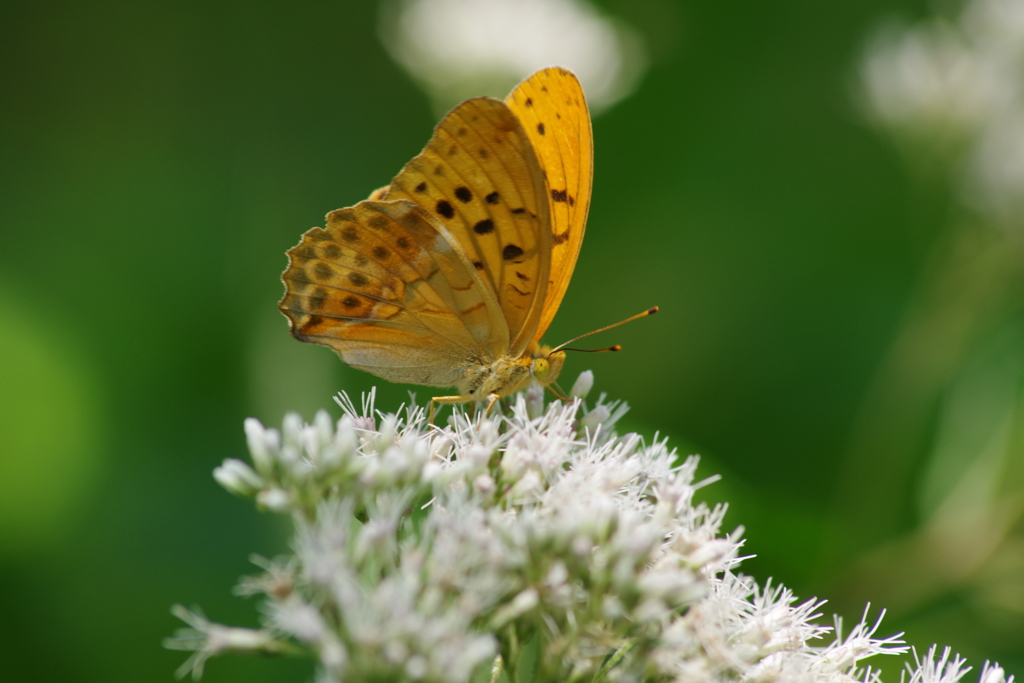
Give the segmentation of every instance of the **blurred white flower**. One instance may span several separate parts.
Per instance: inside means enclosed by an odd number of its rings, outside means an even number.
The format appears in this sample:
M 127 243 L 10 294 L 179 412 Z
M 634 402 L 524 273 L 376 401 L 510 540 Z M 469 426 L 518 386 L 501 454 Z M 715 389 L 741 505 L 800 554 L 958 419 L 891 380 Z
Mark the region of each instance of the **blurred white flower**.
M 390 54 L 429 92 L 438 110 L 443 112 L 468 97 L 485 93 L 501 98 L 518 82 L 538 69 L 560 65 L 575 72 L 583 84 L 591 107 L 598 111 L 630 93 L 646 66 L 642 40 L 632 28 L 601 14 L 585 0 L 396 0 L 382 6 L 381 33 Z
M 1024 4 L 1017 0 L 968 0 L 957 22 L 932 19 L 908 28 L 886 27 L 870 42 L 861 67 L 861 80 L 870 117 L 920 149 L 936 151 L 951 159 L 954 182 L 968 204 L 997 223 L 1024 236 L 1024 98 Z
M 174 608 L 188 625 L 167 645 L 196 652 L 179 672 L 199 676 L 208 657 L 228 651 L 305 653 L 318 664 L 317 681 L 414 680 L 462 683 L 489 672 L 515 671 L 528 643 L 535 643 L 536 681 L 591 680 L 876 683 L 877 673 L 860 667 L 868 656 L 905 652 L 899 637 L 875 638 L 878 624 L 863 619 L 845 638 L 838 628 L 832 644 L 814 645 L 833 630 L 817 622 L 823 600 L 798 601 L 789 590 L 737 574 L 742 530 L 722 534 L 725 507 L 694 503 L 694 492 L 714 479 L 695 481 L 698 458 L 679 459 L 663 440 L 648 444 L 635 434 L 618 437 L 610 429 L 626 407 L 600 399 L 590 410 L 580 401 L 536 405 L 537 397 L 519 394 L 488 417 L 455 412 L 445 429 L 427 427 L 422 409 L 411 408 L 402 416 L 375 412 L 371 395 L 360 413 L 346 396 L 338 400 L 346 414 L 335 422 L 321 411 L 310 426 L 289 414 L 280 433 L 248 420 L 245 430 L 257 469 L 229 460 L 218 471 L 218 480 L 229 490 L 294 520 L 293 555 L 273 561 L 256 559 L 264 574 L 244 579 L 237 592 L 266 598 L 263 629 L 240 629 L 214 624 L 195 612 Z M 956 683 L 966 669 L 930 652 L 911 673 L 911 683 Z M 981 683 L 1009 683 L 997 665 L 985 666 Z
M 959 33 L 945 23 L 935 22 L 903 31 L 889 26 L 876 36 L 867 53 L 862 69 L 862 77 L 873 116 L 879 123 L 894 128 L 904 135 L 922 137 L 936 144 L 941 142 L 955 143 L 981 125 L 989 114 L 995 94 L 995 86 L 982 70 L 976 56 L 964 42 Z

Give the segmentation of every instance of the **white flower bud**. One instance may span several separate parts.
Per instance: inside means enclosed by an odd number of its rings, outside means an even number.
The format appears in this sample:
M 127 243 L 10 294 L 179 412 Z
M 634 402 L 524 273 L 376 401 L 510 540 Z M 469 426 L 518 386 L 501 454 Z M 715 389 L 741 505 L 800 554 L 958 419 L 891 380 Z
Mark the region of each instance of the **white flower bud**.
M 353 417 L 345 413 L 337 422 L 333 445 L 337 452 L 341 458 L 347 458 L 356 451 L 360 442 Z
M 585 399 L 591 390 L 594 384 L 594 376 L 592 371 L 588 370 L 580 373 L 569 392 L 570 396 L 574 398 Z
M 273 635 L 265 631 L 245 628 L 228 627 L 217 624 L 210 624 L 207 633 L 206 648 L 214 654 L 229 651 L 243 652 L 260 650 L 273 640 Z
M 215 468 L 213 474 L 216 481 L 229 491 L 235 494 L 248 497 L 253 495 L 265 485 L 264 481 L 255 471 L 242 461 L 237 459 L 225 459 L 221 466 Z
M 490 627 L 494 629 L 499 629 L 513 619 L 520 616 L 536 607 L 540 601 L 540 597 L 536 590 L 532 588 L 528 588 L 516 595 L 511 602 L 504 605 L 496 611 L 490 622 Z
M 276 437 L 276 430 L 266 430 L 259 420 L 250 417 L 245 420 L 244 427 L 249 451 L 257 470 L 265 476 L 269 475 L 273 468 L 273 461 L 280 440 Z
M 509 498 L 514 502 L 519 502 L 532 501 L 543 492 L 543 481 L 539 473 L 533 469 L 525 473 L 513 486 L 508 494 Z
M 493 495 L 496 489 L 496 483 L 492 477 L 486 474 L 482 474 L 474 479 L 473 486 L 475 491 L 480 495 L 485 497 L 489 497 Z
M 301 444 L 302 431 L 304 426 L 303 420 L 299 414 L 294 412 L 289 412 L 284 417 L 282 429 L 283 442 L 286 446 L 290 445 L 298 448 Z
M 1004 670 L 997 664 L 986 661 L 983 666 L 982 672 L 979 678 L 979 683 L 1006 683 L 1006 678 Z M 1013 677 L 1011 675 L 1011 682 Z
M 321 448 L 331 442 L 333 434 L 332 431 L 332 420 L 326 410 L 318 410 L 314 418 L 313 426 L 318 437 L 318 447 Z
M 580 421 L 581 427 L 592 431 L 605 422 L 611 417 L 611 413 L 607 406 L 599 405 L 584 416 Z
M 527 389 L 525 398 L 527 411 L 528 416 L 532 419 L 539 417 L 544 414 L 544 388 L 540 385 L 536 383 L 532 383 Z
M 260 491 L 256 496 L 256 500 L 259 505 L 264 508 L 276 512 L 287 512 L 290 508 L 290 502 L 288 492 L 279 488 L 273 488 Z

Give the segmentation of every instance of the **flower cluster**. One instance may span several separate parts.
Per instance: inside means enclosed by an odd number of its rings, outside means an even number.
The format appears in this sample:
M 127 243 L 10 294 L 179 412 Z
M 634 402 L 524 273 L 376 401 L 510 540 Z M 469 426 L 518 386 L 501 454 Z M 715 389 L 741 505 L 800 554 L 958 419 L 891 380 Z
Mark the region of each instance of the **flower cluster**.
M 392 415 L 375 412 L 371 393 L 360 410 L 342 396 L 343 417 L 335 423 L 322 411 L 310 425 L 289 414 L 280 432 L 248 419 L 246 429 L 253 465 L 228 459 L 214 474 L 224 487 L 294 520 L 293 556 L 261 562 L 263 574 L 243 580 L 241 592 L 266 597 L 265 624 L 261 629 L 228 628 L 178 606 L 174 612 L 189 624 L 167 645 L 195 652 L 179 673 L 199 676 L 208 657 L 225 652 L 305 652 L 317 662 L 319 681 L 370 680 L 465 682 L 483 674 L 533 681 L 877 681 L 877 673 L 862 667 L 866 656 L 905 652 L 898 637 L 874 638 L 878 624 L 862 621 L 845 637 L 837 628 L 830 643 L 814 646 L 833 630 L 817 623 L 819 600 L 797 601 L 790 591 L 737 574 L 742 530 L 722 534 L 723 507 L 694 503 L 694 491 L 713 480 L 696 481 L 697 456 L 682 459 L 662 441 L 646 443 L 634 433 L 617 437 L 612 428 L 626 409 L 601 397 L 592 408 L 582 402 L 593 380 L 586 372 L 573 388 L 573 402 L 544 404 L 543 393 L 535 387 L 488 416 L 456 412 L 445 429 L 428 426 L 419 407 Z M 956 683 L 965 670 L 959 658 L 949 665 L 929 652 L 911 683 Z M 983 683 L 1005 683 L 1001 668 L 986 667 Z

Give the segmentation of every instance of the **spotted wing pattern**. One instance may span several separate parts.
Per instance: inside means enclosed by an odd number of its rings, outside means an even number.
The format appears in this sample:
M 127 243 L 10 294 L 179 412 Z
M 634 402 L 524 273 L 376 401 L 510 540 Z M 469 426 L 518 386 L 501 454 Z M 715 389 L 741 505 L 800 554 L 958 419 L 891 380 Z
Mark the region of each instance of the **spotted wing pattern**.
M 531 341 L 543 314 L 549 278 L 552 239 L 548 194 L 534 148 L 521 123 L 504 102 L 487 98 L 474 98 L 459 105 L 441 121 L 422 153 L 409 162 L 388 187 L 374 193 L 389 200 L 405 199 L 421 206 L 448 229 L 498 301 L 510 335 L 508 353 L 517 358 Z
M 583 90 L 576 76 L 565 69 L 553 67 L 538 72 L 521 83 L 507 98 L 506 103 L 519 120 L 536 153 L 546 179 L 552 237 L 552 249 L 550 275 L 541 317 L 533 339 L 538 341 L 547 329 L 559 307 L 573 272 L 583 239 L 591 196 L 593 171 L 593 138 L 590 118 Z
M 279 306 L 291 323 L 292 334 L 298 339 L 333 347 L 347 364 L 392 381 L 439 386 L 457 385 L 470 363 L 490 361 L 501 356 L 509 346 L 509 332 L 495 296 L 462 249 L 457 238 L 423 208 L 406 201 L 366 201 L 328 214 L 326 228 L 311 228 L 289 253 L 289 266 L 283 276 L 287 291 Z

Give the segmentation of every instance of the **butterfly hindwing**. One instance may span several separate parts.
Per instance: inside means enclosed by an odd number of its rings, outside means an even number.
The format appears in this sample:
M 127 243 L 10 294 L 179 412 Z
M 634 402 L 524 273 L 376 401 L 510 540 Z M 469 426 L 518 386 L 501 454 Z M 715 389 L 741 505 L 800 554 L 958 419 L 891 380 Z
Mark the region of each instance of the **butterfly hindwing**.
M 288 291 L 279 306 L 291 322 L 293 335 L 299 339 L 330 346 L 350 365 L 393 381 L 443 386 L 458 384 L 465 367 L 475 359 L 499 356 L 509 344 L 509 334 L 494 296 L 451 234 L 421 207 L 405 201 L 364 201 L 354 207 L 328 213 L 326 227 L 309 230 L 298 245 L 289 251 L 290 264 L 283 277 Z
M 559 307 L 573 272 L 583 239 L 591 196 L 593 171 L 593 138 L 590 117 L 582 87 L 574 74 L 562 68 L 554 67 L 537 72 L 521 83 L 507 98 L 506 103 L 519 120 L 536 154 L 546 179 L 552 241 L 550 277 L 540 320 L 533 339 L 538 341 L 547 329 Z
M 518 357 L 532 340 L 543 312 L 549 277 L 551 252 L 550 209 L 542 172 L 533 146 L 519 121 L 504 102 L 487 98 L 474 98 L 459 105 L 442 120 L 423 152 L 407 164 L 384 192 L 388 200 L 405 199 L 421 205 L 448 229 L 494 294 L 511 335 L 507 352 Z

